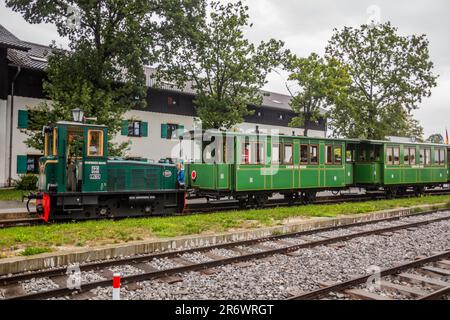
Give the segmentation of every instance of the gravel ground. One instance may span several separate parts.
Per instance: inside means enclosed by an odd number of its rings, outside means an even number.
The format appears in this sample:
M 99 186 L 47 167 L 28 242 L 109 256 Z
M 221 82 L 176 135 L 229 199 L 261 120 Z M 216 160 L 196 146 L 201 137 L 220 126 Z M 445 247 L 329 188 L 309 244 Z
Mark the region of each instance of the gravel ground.
M 34 279 L 27 280 L 21 283 L 23 289 L 27 294 L 31 294 L 50 290 L 58 288 L 59 286 L 53 282 L 53 281 L 48 278 L 32 278 Z
M 181 255 L 182 258 L 192 262 L 195 263 L 203 263 L 213 261 L 213 259 L 204 255 L 200 253 L 188 253 Z
M 194 272 L 183 274 L 183 282 L 176 283 L 171 285 L 157 281 L 146 281 L 139 284 L 144 288 L 133 292 L 122 291 L 122 299 L 282 299 L 288 297 L 290 292 L 309 291 L 319 288 L 319 282 L 341 282 L 356 276 L 367 274 L 369 266 L 378 266 L 382 268 L 390 267 L 422 255 L 430 255 L 450 248 L 450 221 L 444 221 L 423 227 L 413 231 L 402 230 L 389 237 L 383 236 L 372 236 L 356 239 L 343 243 L 343 247 L 327 246 L 299 250 L 296 257 L 278 255 L 262 260 L 253 261 L 245 268 L 234 265 L 229 265 L 218 268 L 221 272 L 207 276 Z M 100 299 L 110 299 L 110 288 L 95 290 Z
M 148 263 L 148 265 L 158 270 L 162 270 L 171 269 L 179 266 L 180 265 L 172 261 L 167 258 L 163 258 L 165 259 L 155 259 Z
M 93 271 L 82 271 L 81 274 L 81 279 L 82 283 L 96 282 L 99 281 L 106 280 L 106 279 Z
M 115 266 L 108 268 L 114 273 L 120 273 L 122 277 L 123 277 L 140 274 L 144 273 L 145 272 L 141 269 L 139 269 L 129 265 L 122 265 L 120 266 Z
M 238 253 L 232 250 L 224 249 L 214 249 L 210 251 L 210 252 L 215 255 L 220 256 L 227 258 L 230 258 L 238 256 Z

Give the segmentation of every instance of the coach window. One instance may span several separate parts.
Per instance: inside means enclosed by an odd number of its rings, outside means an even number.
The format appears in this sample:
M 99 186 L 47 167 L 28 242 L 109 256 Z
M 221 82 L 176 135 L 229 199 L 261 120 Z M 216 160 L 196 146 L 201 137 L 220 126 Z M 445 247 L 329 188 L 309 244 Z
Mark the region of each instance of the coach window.
M 293 163 L 293 148 L 292 144 L 284 144 L 283 153 L 283 164 L 288 165 L 294 164 Z
M 435 149 L 435 161 L 434 163 L 438 165 L 443 165 L 445 161 L 444 151 L 441 149 Z
M 280 145 L 278 144 L 273 144 L 272 149 L 272 164 L 276 164 L 276 165 L 280 164 Z
M 325 154 L 326 164 L 333 164 L 333 147 L 329 145 L 326 145 L 325 148 Z
M 359 146 L 358 150 L 358 154 L 359 162 L 365 162 L 367 161 L 366 152 L 367 151 L 365 147 L 361 146 Z
M 420 149 L 420 164 L 423 165 L 425 164 L 425 151 L 424 149 Z
M 393 153 L 393 148 L 389 147 L 386 150 L 386 157 L 387 163 L 388 165 L 392 165 L 394 164 Z
M 251 159 L 252 155 L 251 144 L 247 142 L 244 142 L 242 145 L 241 163 L 244 164 L 250 164 Z
M 225 150 L 225 158 L 226 164 L 234 164 L 235 159 L 234 144 L 234 137 L 226 137 Z
M 354 158 L 355 154 L 354 146 L 348 145 L 347 144 L 346 153 L 346 162 L 348 163 L 352 163 L 354 162 Z
M 310 160 L 311 164 L 317 164 L 319 163 L 318 146 L 316 145 L 311 145 L 310 148 Z
M 301 145 L 300 148 L 300 163 L 303 164 L 308 164 L 308 145 Z
M 395 147 L 393 148 L 394 160 L 394 165 L 400 165 L 400 149 L 399 147 Z
M 341 165 L 342 163 L 342 147 L 340 146 L 335 146 L 334 149 L 334 163 L 337 165 Z
M 265 144 L 261 142 L 255 144 L 256 148 L 256 163 L 259 164 L 264 164 L 265 162 Z
M 440 157 L 440 163 L 438 164 L 442 165 L 445 165 L 445 153 L 444 149 L 440 149 L 439 151 Z
M 431 165 L 432 161 L 431 163 L 431 149 L 425 149 L 425 165 Z
M 411 165 L 415 165 L 416 163 L 416 148 L 410 148 L 410 163 Z
M 88 156 L 91 157 L 102 157 L 103 155 L 103 131 L 97 130 L 89 130 L 88 133 Z

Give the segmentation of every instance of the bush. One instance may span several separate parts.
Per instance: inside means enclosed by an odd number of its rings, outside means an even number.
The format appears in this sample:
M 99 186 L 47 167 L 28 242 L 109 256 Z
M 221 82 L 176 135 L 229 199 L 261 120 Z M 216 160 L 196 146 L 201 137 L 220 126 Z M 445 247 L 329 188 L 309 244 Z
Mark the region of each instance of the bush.
M 28 174 L 20 176 L 18 180 L 15 180 L 15 188 L 19 190 L 30 191 L 37 190 L 37 186 L 38 178 L 36 175 L 32 174 Z

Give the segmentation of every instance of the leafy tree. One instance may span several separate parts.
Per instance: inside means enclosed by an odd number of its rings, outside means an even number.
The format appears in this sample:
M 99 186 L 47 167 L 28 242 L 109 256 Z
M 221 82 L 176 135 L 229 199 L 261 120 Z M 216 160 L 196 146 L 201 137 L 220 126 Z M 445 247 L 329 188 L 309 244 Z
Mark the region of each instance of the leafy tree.
M 296 127 L 304 127 L 304 135 L 308 137 L 308 127 L 310 123 L 319 119 L 323 110 L 327 111 L 327 108 L 331 105 L 343 103 L 347 102 L 347 95 L 349 86 L 351 81 L 344 67 L 335 59 L 325 59 L 314 53 L 306 58 L 291 57 L 288 68 L 291 73 L 288 79 L 290 81 L 294 81 L 301 91 L 294 93 L 290 92 L 293 97 L 290 104 L 293 109 L 297 114 L 293 119 L 290 125 Z
M 430 143 L 442 144 L 446 143 L 444 141 L 444 137 L 440 134 L 432 134 L 426 141 Z
M 145 106 L 147 91 L 143 66 L 156 62 L 164 45 L 179 36 L 183 36 L 185 30 L 195 29 L 194 24 L 204 16 L 204 0 L 63 0 L 59 1 L 45 0 L 36 1 L 28 0 L 7 0 L 6 4 L 14 10 L 21 13 L 28 22 L 35 23 L 45 22 L 55 24 L 60 36 L 68 38 L 70 50 L 62 50 L 55 47 L 48 59 L 48 79 L 44 84 L 44 89 L 52 103 L 43 103 L 38 109 L 43 112 L 41 118 L 43 123 L 58 120 L 71 120 L 71 109 L 78 107 L 84 110 L 86 117 L 96 117 L 99 124 L 104 124 L 108 126 L 110 138 L 114 137 L 121 127 L 121 119 L 125 112 L 132 108 Z M 28 131 L 30 138 L 26 142 L 30 145 L 42 149 L 42 133 Z M 112 155 L 120 154 L 127 144 L 109 148 Z
M 283 43 L 272 39 L 267 42 L 262 42 L 257 46 L 249 42 L 244 36 L 244 29 L 251 26 L 249 22 L 248 7 L 244 6 L 241 2 L 224 4 L 213 1 L 210 5 L 208 18 L 192 33 L 190 37 L 180 38 L 178 42 L 173 42 L 166 52 L 164 62 L 158 67 L 158 79 L 171 82 L 180 88 L 189 85 L 196 91 L 195 103 L 198 115 L 202 122 L 203 128 L 228 129 L 239 123 L 243 122 L 245 116 L 252 113 L 247 109 L 249 104 L 259 106 L 262 102 L 262 95 L 260 89 L 266 82 L 266 78 L 271 69 L 282 62 L 283 54 L 282 49 Z
M 389 23 L 374 26 L 363 25 L 359 28 L 346 27 L 340 31 L 336 30 L 326 49 L 327 56 L 334 58 L 347 66 L 348 72 L 352 79 L 348 104 L 337 104 L 331 111 L 334 134 L 355 138 L 382 139 L 389 134 L 397 134 L 396 129 L 405 127 L 408 123 L 408 119 L 405 114 L 417 108 L 424 98 L 431 96 L 431 89 L 436 86 L 437 77 L 433 73 L 433 64 L 430 60 L 428 47 L 429 43 L 425 35 L 398 36 L 398 30 Z

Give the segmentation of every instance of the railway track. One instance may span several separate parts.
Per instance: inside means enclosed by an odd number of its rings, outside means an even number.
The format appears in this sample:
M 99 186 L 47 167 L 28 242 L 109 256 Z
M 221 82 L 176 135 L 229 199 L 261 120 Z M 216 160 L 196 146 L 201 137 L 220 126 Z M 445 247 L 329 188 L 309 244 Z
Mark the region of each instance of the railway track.
M 382 270 L 379 274 L 377 279 L 373 278 L 373 275 L 367 275 L 355 278 L 345 282 L 331 285 L 317 290 L 292 297 L 288 300 L 314 300 L 321 299 L 350 300 L 350 299 L 363 300 L 438 300 L 450 295 L 450 251 L 446 251 L 435 255 L 399 265 L 388 269 Z
M 39 218 L 21 218 L 17 219 L 8 219 L 0 220 L 0 229 L 13 227 L 24 226 L 29 226 L 43 224 L 43 220 Z
M 96 262 L 78 266 L 81 278 L 89 276 L 94 281 L 82 280 L 81 287 L 73 289 L 67 286 L 67 268 L 60 268 L 10 276 L 0 278 L 0 297 L 7 299 L 44 299 L 60 297 L 78 299 L 87 299 L 92 298 L 92 289 L 111 286 L 111 280 L 115 269 L 125 268 L 135 270 L 121 278 L 124 285 L 131 285 L 142 281 L 172 277 L 174 282 L 180 281 L 182 274 L 190 271 L 215 272 L 216 267 L 258 259 L 280 254 L 290 255 L 303 248 L 310 248 L 342 242 L 357 238 L 380 234 L 384 234 L 406 229 L 417 228 L 434 223 L 450 220 L 450 212 L 435 211 L 426 213 L 414 214 L 408 216 L 382 219 L 357 223 L 345 226 L 338 226 L 269 237 L 262 239 L 248 240 L 205 247 L 122 259 L 118 260 Z M 34 292 L 25 291 L 23 284 L 36 279 L 42 282 L 47 290 Z M 337 232 L 338 236 L 330 236 L 330 232 Z
M 214 202 L 190 204 L 183 215 L 190 214 L 206 214 L 216 212 L 230 211 L 242 209 L 236 201 L 214 201 Z M 385 199 L 385 195 L 381 193 L 374 193 L 369 195 L 365 195 L 345 194 L 333 196 L 325 196 L 319 197 L 311 204 L 336 204 L 344 202 L 361 202 Z M 30 226 L 42 224 L 44 223 L 38 218 L 33 217 L 27 218 L 20 217 L 21 218 L 4 219 L 0 220 L 0 229 L 21 226 Z M 302 205 L 300 202 L 289 203 L 284 199 L 271 199 L 263 208 L 269 208 Z M 450 191 L 434 190 L 430 190 L 426 193 L 429 195 L 446 195 L 450 194 Z M 407 194 L 405 195 L 398 198 L 406 198 L 414 196 L 411 194 Z M 247 209 L 253 209 L 250 205 Z

